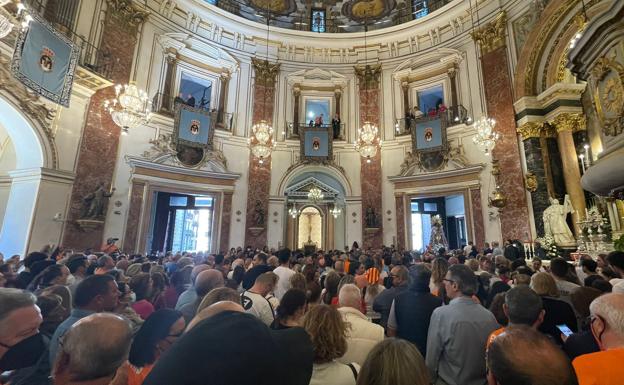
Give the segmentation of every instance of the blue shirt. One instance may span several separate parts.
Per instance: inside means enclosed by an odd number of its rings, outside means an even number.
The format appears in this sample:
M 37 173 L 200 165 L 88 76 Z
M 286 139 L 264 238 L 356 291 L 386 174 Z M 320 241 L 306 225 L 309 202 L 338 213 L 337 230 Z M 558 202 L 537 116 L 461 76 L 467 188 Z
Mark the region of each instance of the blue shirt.
M 81 319 L 95 313 L 95 312 L 89 310 L 85 310 L 74 308 L 71 312 L 69 317 L 62 322 L 57 328 L 52 337 L 50 341 L 49 349 L 50 365 L 54 368 L 55 361 L 59 346 L 59 339 L 77 322 Z
M 179 310 L 186 305 L 194 302 L 197 298 L 197 294 L 194 287 L 190 287 L 190 288 L 181 293 L 175 306 L 175 310 Z

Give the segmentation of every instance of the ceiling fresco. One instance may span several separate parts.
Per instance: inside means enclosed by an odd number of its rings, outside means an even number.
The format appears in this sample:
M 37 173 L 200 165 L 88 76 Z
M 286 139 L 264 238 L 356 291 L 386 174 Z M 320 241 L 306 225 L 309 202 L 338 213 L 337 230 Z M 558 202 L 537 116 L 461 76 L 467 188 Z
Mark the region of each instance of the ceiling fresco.
M 441 8 L 453 0 L 332 0 L 315 2 L 308 0 L 217 0 L 215 5 L 228 11 L 257 22 L 283 28 L 319 32 L 358 32 L 383 28 L 407 22 L 427 15 Z M 215 0 L 206 0 L 214 4 Z

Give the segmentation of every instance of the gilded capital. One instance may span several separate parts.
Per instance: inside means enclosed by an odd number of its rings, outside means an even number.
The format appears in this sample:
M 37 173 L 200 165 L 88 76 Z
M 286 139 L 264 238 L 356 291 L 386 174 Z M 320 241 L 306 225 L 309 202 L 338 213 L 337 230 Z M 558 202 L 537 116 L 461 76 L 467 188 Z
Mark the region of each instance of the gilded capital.
M 555 129 L 557 133 L 568 131 L 574 132 L 581 131 L 586 129 L 586 118 L 583 114 L 575 113 L 561 113 L 554 118 L 551 124 Z
M 108 8 L 111 12 L 111 14 L 115 16 L 129 26 L 133 27 L 137 27 L 144 23 L 150 13 L 139 10 L 132 4 L 132 0 L 107 0 Z
M 360 89 L 370 90 L 371 89 L 375 89 L 379 87 L 380 78 L 381 72 L 381 64 L 371 66 L 370 64 L 363 67 L 354 67 L 355 74 L 358 78 L 359 84 Z
M 255 73 L 256 83 L 259 83 L 267 87 L 274 86 L 275 80 L 280 68 L 280 63 L 272 63 L 267 60 L 252 58 L 252 63 Z
M 486 54 L 506 45 L 505 39 L 506 35 L 506 12 L 502 11 L 498 15 L 495 20 L 478 29 L 471 33 L 471 35 L 475 41 L 479 43 L 482 53 Z
M 540 122 L 527 122 L 517 128 L 517 132 L 521 137 L 523 141 L 532 138 L 538 138 L 542 136 L 543 132 L 544 123 Z

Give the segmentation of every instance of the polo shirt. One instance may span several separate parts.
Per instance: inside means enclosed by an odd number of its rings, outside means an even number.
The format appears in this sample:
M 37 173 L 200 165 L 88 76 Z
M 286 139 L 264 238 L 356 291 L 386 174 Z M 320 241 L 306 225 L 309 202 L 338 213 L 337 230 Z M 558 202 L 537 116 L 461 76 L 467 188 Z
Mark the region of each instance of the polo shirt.
M 620 348 L 582 355 L 574 359 L 572 363 L 578 378 L 579 385 L 621 385 L 624 378 L 624 365 L 621 364 L 624 362 L 624 348 Z
M 78 308 L 74 308 L 71 312 L 69 317 L 62 322 L 57 328 L 52 337 L 50 341 L 49 350 L 49 357 L 51 365 L 54 365 L 59 346 L 59 339 L 77 322 L 81 319 L 95 313 L 95 312 L 88 310 L 83 310 Z

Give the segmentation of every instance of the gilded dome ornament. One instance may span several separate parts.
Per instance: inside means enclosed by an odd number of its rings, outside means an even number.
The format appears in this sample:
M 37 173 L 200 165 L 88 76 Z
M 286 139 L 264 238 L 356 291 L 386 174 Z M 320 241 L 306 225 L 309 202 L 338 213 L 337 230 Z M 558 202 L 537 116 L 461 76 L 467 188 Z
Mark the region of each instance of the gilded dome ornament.
M 594 94 L 594 100 L 597 114 L 603 126 L 603 131 L 606 136 L 616 136 L 620 134 L 624 131 L 624 67 L 613 59 L 609 58 L 605 56 L 598 60 L 592 71 Z

